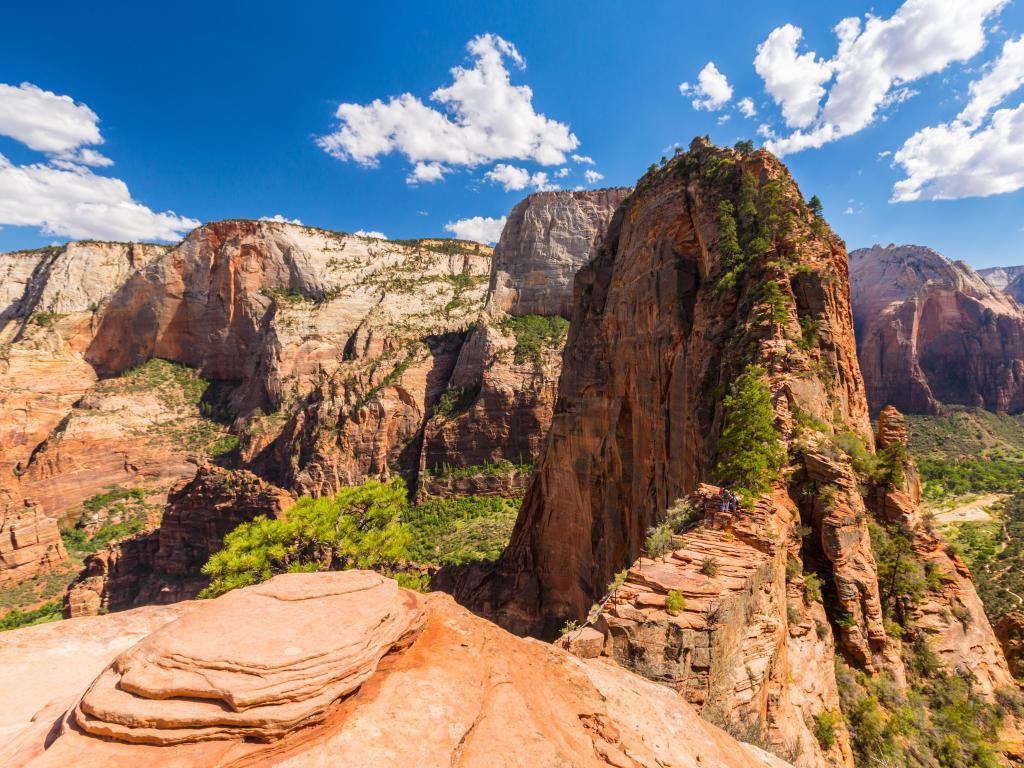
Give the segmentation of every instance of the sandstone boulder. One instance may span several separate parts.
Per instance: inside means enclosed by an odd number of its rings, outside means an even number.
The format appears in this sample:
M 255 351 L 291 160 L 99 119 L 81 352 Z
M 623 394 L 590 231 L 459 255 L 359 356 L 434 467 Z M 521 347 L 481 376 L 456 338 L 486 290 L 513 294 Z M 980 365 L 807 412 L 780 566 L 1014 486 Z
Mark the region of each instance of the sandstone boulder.
M 756 748 L 741 743 L 703 720 L 675 693 L 600 659 L 582 661 L 555 647 L 515 637 L 460 608 L 442 594 L 419 596 L 370 573 L 292 574 L 187 609 L 179 620 L 167 624 L 107 665 L 107 654 L 81 657 L 74 678 L 54 667 L 38 678 L 50 696 L 72 692 L 87 671 L 100 676 L 64 718 L 56 707 L 44 708 L 32 725 L 26 706 L 9 716 L 18 749 L 0 741 L 0 752 L 11 766 L 75 766 L 79 767 L 273 765 L 300 768 L 340 764 L 370 768 L 457 765 L 473 768 L 498 765 L 651 768 L 670 765 L 733 768 L 783 768 L 787 764 Z M 43 659 L 67 669 L 84 634 L 70 634 L 78 622 L 90 622 L 89 642 L 103 645 L 130 613 L 65 622 L 23 649 L 18 675 L 26 676 Z M 0 660 L 5 660 L 5 639 L 0 637 Z

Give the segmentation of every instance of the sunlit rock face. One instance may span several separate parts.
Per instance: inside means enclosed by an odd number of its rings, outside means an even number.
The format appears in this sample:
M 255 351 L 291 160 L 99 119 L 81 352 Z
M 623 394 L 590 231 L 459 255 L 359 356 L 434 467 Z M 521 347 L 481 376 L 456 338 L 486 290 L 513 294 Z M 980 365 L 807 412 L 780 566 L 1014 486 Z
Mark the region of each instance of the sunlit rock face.
M 727 768 L 783 768 L 788 764 L 705 723 L 679 695 L 604 660 L 581 660 L 556 647 L 515 637 L 458 606 L 444 594 L 419 595 L 371 572 L 349 571 L 340 573 L 287 574 L 206 602 L 143 609 L 14 631 L 0 637 L 0 679 L 9 684 L 31 684 L 34 700 L 0 713 L 0 759 L 9 766 L 153 766 L 267 764 L 299 768 L 338 763 L 361 766 L 460 765 L 469 767 L 564 765 L 598 768 L 609 766 L 712 765 Z
M 967 263 L 951 261 L 926 247 L 889 245 L 856 250 L 850 253 L 851 296 L 856 325 L 859 358 L 872 412 L 890 404 L 905 412 L 938 413 L 943 403 L 979 406 L 992 410 L 1016 412 L 1024 408 L 1024 310 L 1010 296 L 990 286 Z

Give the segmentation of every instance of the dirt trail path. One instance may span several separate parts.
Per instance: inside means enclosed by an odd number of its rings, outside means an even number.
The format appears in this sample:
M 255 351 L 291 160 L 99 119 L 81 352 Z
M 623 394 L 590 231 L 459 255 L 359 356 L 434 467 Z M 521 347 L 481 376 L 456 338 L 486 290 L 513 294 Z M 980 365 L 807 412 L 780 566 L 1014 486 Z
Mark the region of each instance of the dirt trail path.
M 934 516 L 935 522 L 941 525 L 962 522 L 988 522 L 993 519 L 988 510 L 997 502 L 1009 497 L 1009 494 L 986 494 L 960 506 L 950 509 L 936 511 Z

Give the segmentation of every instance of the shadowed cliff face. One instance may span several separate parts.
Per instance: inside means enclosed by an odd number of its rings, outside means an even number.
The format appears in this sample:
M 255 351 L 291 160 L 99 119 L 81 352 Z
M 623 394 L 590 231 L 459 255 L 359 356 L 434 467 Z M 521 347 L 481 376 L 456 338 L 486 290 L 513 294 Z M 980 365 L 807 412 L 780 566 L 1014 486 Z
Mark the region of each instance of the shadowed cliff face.
M 931 249 L 918 246 L 877 246 L 850 253 L 852 302 L 856 320 L 859 355 L 872 412 L 888 404 L 909 412 L 938 413 L 942 403 L 980 406 L 994 410 L 1017 411 L 1024 407 L 1024 312 L 1012 298 L 989 285 L 965 263 L 949 261 Z

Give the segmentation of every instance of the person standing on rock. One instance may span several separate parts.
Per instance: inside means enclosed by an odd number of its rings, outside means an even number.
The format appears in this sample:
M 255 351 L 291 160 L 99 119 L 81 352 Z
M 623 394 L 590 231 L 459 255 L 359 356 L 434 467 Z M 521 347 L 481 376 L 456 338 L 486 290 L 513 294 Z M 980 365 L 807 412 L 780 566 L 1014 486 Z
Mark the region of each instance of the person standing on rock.
M 736 512 L 739 507 L 739 496 L 733 492 L 729 494 L 729 504 L 728 504 L 730 512 Z
M 730 502 L 730 493 L 727 487 L 723 486 L 720 490 L 719 495 L 721 502 L 721 512 L 724 513 L 728 511 Z

